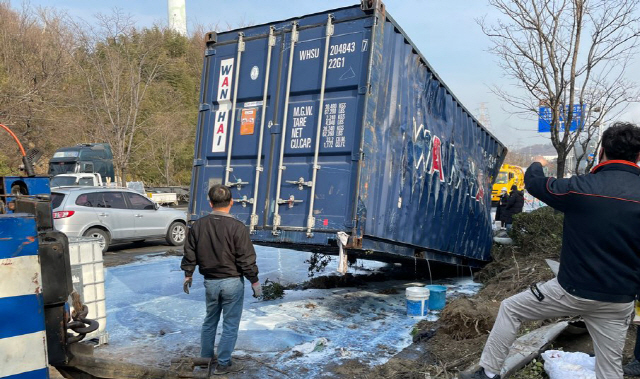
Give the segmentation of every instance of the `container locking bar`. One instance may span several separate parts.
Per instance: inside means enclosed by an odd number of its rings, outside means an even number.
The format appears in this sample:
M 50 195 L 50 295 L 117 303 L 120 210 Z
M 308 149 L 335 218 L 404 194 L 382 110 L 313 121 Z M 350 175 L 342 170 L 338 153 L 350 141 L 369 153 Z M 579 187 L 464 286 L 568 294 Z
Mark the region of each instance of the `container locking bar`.
M 241 178 L 239 178 L 234 182 L 227 182 L 227 186 L 230 187 L 234 186 L 239 190 L 241 189 L 243 185 L 246 185 L 250 183 L 248 182 L 243 182 Z
M 239 76 L 241 65 L 242 52 L 245 50 L 244 33 L 238 33 L 237 54 L 237 65 L 235 69 L 235 75 L 232 108 L 231 123 L 229 133 L 229 143 L 225 173 L 225 186 L 230 186 L 234 184 L 229 183 L 229 176 L 233 169 L 231 166 L 231 159 L 235 126 L 235 119 Z
M 295 21 L 292 23 L 291 36 L 291 40 L 289 61 L 284 108 L 284 112 L 282 124 L 282 131 L 279 155 L 278 174 L 276 188 L 276 203 L 274 206 L 273 235 L 279 235 L 278 228 L 280 226 L 281 218 L 279 214 L 279 206 L 283 200 L 279 199 L 281 195 L 282 177 L 283 172 L 286 168 L 283 164 L 285 145 L 287 126 L 288 113 L 293 62 L 295 45 L 298 40 L 298 25 Z
M 297 203 L 301 203 L 304 201 L 302 200 L 296 200 L 294 195 L 292 195 L 288 198 L 290 199 L 278 199 L 277 203 L 280 205 L 281 204 L 288 204 L 288 207 L 292 209 L 296 202 Z
M 304 178 L 301 177 L 296 181 L 287 180 L 286 183 L 292 184 L 294 185 L 298 185 L 299 190 L 303 190 L 303 187 L 306 186 L 310 187 L 312 186 L 312 182 L 308 181 L 304 181 Z
M 233 199 L 233 202 L 236 203 L 241 203 L 243 207 L 247 207 L 247 203 L 250 204 L 255 204 L 254 199 L 252 199 L 254 198 L 248 199 L 246 195 L 243 195 L 243 197 L 239 199 Z
M 256 169 L 254 190 L 253 197 L 251 200 L 252 208 L 252 213 L 250 219 L 250 233 L 255 233 L 255 227 L 258 223 L 257 206 L 260 174 L 264 169 L 261 163 L 265 121 L 266 113 L 267 100 L 272 49 L 276 42 L 276 39 L 274 33 L 275 27 L 271 26 L 270 29 L 268 41 L 268 47 L 264 87 L 262 109 L 258 150 L 256 161 Z M 242 204 L 245 206 L 246 202 Z
M 309 213 L 307 219 L 307 237 L 309 238 L 313 237 L 312 229 L 315 227 L 315 218 L 313 213 L 317 178 L 317 173 L 320 168 L 318 163 L 322 125 L 324 117 L 323 116 L 325 90 L 329 50 L 331 36 L 334 34 L 333 15 L 329 13 L 327 22 L 326 31 L 324 55 L 322 76 L 320 97 L 317 128 L 316 133 L 314 157 L 311 184 L 311 192 L 309 198 Z

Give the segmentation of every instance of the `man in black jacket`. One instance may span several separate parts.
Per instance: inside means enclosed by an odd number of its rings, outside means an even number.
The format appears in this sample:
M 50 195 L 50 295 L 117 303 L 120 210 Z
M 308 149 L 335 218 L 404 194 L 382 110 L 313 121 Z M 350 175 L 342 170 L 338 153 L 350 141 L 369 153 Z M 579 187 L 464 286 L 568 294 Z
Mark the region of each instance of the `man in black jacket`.
M 621 364 L 626 333 L 633 314 L 633 301 L 640 288 L 640 169 L 637 164 L 640 159 L 640 128 L 629 123 L 617 123 L 605 131 L 602 139 L 601 162 L 590 174 L 563 179 L 547 178 L 543 174 L 544 158 L 539 158 L 530 166 L 525 175 L 525 184 L 529 193 L 554 208 L 564 213 L 563 240 L 558 277 L 540 285 L 532 285 L 531 289 L 502 301 L 498 316 L 484 349 L 480 363 L 481 369 L 471 374 L 462 374 L 463 379 L 499 378 L 499 374 L 510 347 L 515 339 L 521 322 L 566 316 L 582 316 L 593 340 L 596 359 L 596 379 L 620 379 L 624 376 Z
M 246 226 L 229 214 L 233 202 L 229 187 L 214 184 L 208 193 L 212 210 L 211 214 L 198 220 L 191 226 L 185 246 L 181 268 L 185 273 L 184 290 L 188 295 L 195 267 L 199 265 L 199 271 L 205 278 L 204 284 L 206 291 L 206 314 L 201 333 L 201 356 L 213 360 L 216 331 L 221 313 L 224 317 L 222 336 L 218 346 L 217 364 L 214 374 L 219 375 L 242 371 L 243 367 L 231 361 L 231 354 L 235 346 L 243 308 L 244 290 L 244 276 L 249 280 L 255 297 L 261 296 L 261 288 L 258 278 L 258 270 L 255 251 Z M 210 363 L 210 371 L 214 366 Z
M 524 196 L 523 192 L 519 191 L 516 185 L 512 185 L 510 193 L 505 208 L 503 219 L 506 225 L 507 230 L 510 230 L 513 222 L 513 216 L 522 212 L 524 205 Z

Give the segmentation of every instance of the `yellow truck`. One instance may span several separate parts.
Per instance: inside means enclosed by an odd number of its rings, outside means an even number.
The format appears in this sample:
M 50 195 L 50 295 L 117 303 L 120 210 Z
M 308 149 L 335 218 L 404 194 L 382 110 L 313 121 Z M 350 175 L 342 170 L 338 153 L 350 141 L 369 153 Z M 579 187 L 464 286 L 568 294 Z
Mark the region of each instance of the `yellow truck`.
M 522 168 L 518 166 L 506 164 L 503 164 L 495 181 L 493 185 L 492 192 L 492 202 L 499 202 L 500 191 L 504 188 L 509 192 L 510 192 L 512 185 L 516 185 L 519 191 L 524 189 L 524 172 Z

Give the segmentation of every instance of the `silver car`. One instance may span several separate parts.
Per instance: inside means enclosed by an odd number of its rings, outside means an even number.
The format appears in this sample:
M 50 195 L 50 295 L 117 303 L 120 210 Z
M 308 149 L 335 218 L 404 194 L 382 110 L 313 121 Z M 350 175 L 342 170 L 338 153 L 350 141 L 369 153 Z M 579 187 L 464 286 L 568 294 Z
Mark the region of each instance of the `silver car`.
M 88 236 L 100 239 L 104 253 L 112 243 L 164 238 L 172 246 L 182 245 L 185 241 L 186 235 L 186 212 L 169 208 L 162 207 L 153 202 L 149 198 L 129 189 L 121 188 L 86 187 L 67 187 L 54 189 L 52 193 L 52 204 L 55 228 L 69 236 L 77 237 L 82 236 Z

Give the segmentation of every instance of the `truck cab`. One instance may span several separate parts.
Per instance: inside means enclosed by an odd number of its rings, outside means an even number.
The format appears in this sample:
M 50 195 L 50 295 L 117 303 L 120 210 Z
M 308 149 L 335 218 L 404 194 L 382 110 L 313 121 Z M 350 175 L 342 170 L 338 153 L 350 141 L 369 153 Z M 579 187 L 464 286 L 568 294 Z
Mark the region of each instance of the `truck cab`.
M 99 173 L 103 179 L 111 178 L 111 181 L 115 181 L 115 176 L 113 164 L 113 155 L 109 144 L 103 143 L 91 143 L 89 144 L 81 144 L 71 147 L 66 147 L 58 149 L 54 154 L 49 163 L 49 174 L 53 176 L 61 174 L 92 173 Z
M 509 192 L 514 184 L 520 191 L 524 190 L 524 172 L 522 168 L 518 166 L 506 164 L 503 164 L 500 169 L 492 189 L 492 202 L 495 203 L 499 202 L 500 198 L 499 198 L 501 190 L 504 188 Z

